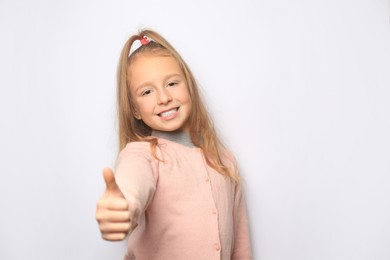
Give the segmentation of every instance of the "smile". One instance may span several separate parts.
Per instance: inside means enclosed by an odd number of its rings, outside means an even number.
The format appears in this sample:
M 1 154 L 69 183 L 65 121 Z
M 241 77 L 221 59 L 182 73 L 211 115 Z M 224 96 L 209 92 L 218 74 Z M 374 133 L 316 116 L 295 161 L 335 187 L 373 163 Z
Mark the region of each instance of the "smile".
M 165 118 L 167 118 L 171 116 L 178 111 L 179 108 L 177 107 L 166 111 L 164 111 L 158 114 L 158 116 Z

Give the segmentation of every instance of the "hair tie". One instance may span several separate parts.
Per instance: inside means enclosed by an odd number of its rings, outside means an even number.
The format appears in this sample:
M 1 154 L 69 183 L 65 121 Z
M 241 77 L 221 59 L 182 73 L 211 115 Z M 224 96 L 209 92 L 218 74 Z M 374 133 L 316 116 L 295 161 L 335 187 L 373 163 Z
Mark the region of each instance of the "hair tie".
M 147 36 L 144 36 L 140 39 L 141 45 L 148 45 L 146 44 L 150 43 L 150 41 Z

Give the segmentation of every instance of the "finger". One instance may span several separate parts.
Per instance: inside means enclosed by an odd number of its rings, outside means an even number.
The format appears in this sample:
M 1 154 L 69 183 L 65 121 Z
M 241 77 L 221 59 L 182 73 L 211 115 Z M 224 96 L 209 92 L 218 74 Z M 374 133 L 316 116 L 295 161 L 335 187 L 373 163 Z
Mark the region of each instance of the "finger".
M 131 219 L 130 214 L 128 211 L 106 211 L 102 212 L 97 212 L 96 214 L 96 218 L 98 222 L 104 222 L 129 223 Z
M 128 203 L 124 198 L 110 197 L 106 197 L 104 196 L 98 201 L 97 206 L 97 210 L 107 210 L 124 211 L 128 211 Z
M 113 192 L 120 192 L 120 190 L 116 183 L 115 178 L 113 171 L 109 168 L 104 168 L 103 172 L 103 176 L 106 184 L 106 191 Z
M 127 231 L 126 233 L 102 233 L 102 237 L 104 240 L 111 241 L 121 241 L 125 239 L 127 235 Z
M 131 224 L 130 222 L 118 223 L 107 222 L 104 222 L 100 223 L 99 227 L 102 234 L 117 233 L 126 233 L 130 230 L 131 226 Z

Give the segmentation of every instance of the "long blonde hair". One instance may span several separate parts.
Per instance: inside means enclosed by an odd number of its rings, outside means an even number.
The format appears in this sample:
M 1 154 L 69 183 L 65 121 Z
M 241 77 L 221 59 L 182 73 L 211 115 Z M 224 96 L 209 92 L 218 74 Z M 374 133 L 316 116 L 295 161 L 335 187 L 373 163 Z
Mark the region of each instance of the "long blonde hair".
M 161 35 L 154 31 L 146 29 L 141 31 L 136 35 L 131 36 L 126 43 L 122 51 L 118 68 L 117 94 L 119 127 L 119 146 L 121 151 L 125 147 L 127 143 L 135 141 L 146 141 L 151 142 L 152 151 L 154 151 L 158 140 L 149 138 L 152 129 L 141 120 L 134 119 L 132 99 L 129 82 L 128 69 L 135 57 L 141 54 L 151 54 L 163 56 L 170 56 L 176 59 L 184 74 L 189 90 L 192 102 L 192 111 L 188 121 L 190 130 L 190 137 L 194 145 L 202 149 L 207 163 L 218 172 L 229 177 L 235 182 L 239 183 L 239 176 L 235 167 L 229 167 L 222 158 L 227 158 L 222 154 L 226 150 L 218 138 L 210 116 L 207 111 L 200 95 L 196 81 L 190 69 L 180 55 Z M 142 45 L 130 54 L 134 41 L 143 39 L 145 37 L 152 40 L 148 44 Z

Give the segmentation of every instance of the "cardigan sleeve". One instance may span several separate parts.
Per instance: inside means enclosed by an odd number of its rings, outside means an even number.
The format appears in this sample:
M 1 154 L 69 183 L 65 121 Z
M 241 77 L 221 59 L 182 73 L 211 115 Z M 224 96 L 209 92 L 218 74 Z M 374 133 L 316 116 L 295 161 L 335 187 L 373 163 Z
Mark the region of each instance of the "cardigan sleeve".
M 231 260 L 247 260 L 252 259 L 251 248 L 249 227 L 247 214 L 246 205 L 242 191 L 242 187 L 237 187 L 236 194 L 235 193 L 234 212 L 233 216 L 234 220 L 234 246 Z
M 118 186 L 128 203 L 130 214 L 131 212 L 131 222 L 132 226 L 131 230 L 133 230 L 138 224 L 139 219 L 146 209 L 154 194 L 158 177 L 158 172 L 157 160 L 152 155 L 150 149 L 150 144 L 147 142 L 131 142 L 120 152 L 116 164 L 115 177 Z
M 247 260 L 252 259 L 251 246 L 249 227 L 246 204 L 243 192 L 242 183 L 237 183 L 234 188 L 234 198 L 233 215 L 234 241 L 231 260 Z M 237 162 L 233 154 L 228 152 L 224 154 L 226 154 L 229 161 L 230 161 L 230 165 L 237 173 L 239 176 L 239 171 Z

